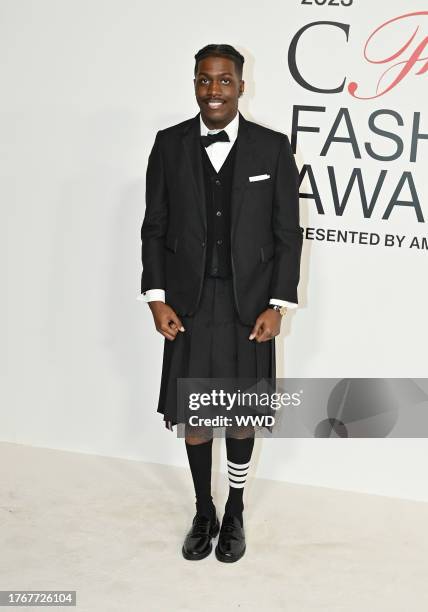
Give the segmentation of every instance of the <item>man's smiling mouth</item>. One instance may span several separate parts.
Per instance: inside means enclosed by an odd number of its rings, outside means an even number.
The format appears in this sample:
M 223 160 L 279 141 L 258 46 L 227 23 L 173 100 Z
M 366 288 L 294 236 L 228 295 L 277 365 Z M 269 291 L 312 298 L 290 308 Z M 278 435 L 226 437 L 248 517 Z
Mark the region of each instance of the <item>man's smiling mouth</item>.
M 220 108 L 224 103 L 224 101 L 222 100 L 208 100 L 206 103 L 210 109 L 215 109 L 213 110 Z

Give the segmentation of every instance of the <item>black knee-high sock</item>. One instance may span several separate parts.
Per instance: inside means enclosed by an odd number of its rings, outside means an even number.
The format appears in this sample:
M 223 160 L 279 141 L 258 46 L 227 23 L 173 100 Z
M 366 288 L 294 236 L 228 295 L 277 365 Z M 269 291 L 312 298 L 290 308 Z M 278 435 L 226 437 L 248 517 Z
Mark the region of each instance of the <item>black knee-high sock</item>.
M 229 494 L 225 508 L 225 514 L 229 514 L 237 517 L 240 521 L 242 526 L 243 522 L 242 513 L 244 508 L 243 499 L 243 493 L 246 480 L 249 469 L 251 457 L 254 445 L 254 436 L 240 439 L 241 438 L 226 437 L 226 444 L 229 486 Z
M 186 449 L 193 480 L 196 498 L 196 509 L 197 513 L 208 517 L 213 518 L 215 510 L 211 494 L 212 447 L 213 438 L 203 443 L 194 445 L 186 443 Z

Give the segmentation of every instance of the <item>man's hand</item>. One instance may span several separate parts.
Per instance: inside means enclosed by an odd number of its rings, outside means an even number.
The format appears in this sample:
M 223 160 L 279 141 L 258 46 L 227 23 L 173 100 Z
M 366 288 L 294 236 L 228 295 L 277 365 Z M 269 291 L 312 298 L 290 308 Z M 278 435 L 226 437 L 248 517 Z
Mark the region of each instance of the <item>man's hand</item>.
M 152 301 L 148 303 L 154 319 L 156 330 L 164 336 L 167 340 L 173 341 L 179 331 L 184 332 L 185 330 L 179 318 L 171 307 L 160 301 Z
M 281 321 L 282 318 L 280 313 L 274 309 L 268 308 L 260 314 L 256 321 L 252 331 L 249 337 L 250 340 L 256 339 L 257 342 L 263 342 L 271 339 L 280 333 Z

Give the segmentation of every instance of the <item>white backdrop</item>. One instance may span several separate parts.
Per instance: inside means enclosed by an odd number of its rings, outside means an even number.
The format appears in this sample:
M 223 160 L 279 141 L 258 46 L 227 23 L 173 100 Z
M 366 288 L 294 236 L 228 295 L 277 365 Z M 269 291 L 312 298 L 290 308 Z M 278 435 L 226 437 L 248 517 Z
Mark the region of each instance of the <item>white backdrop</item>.
M 312 199 L 301 199 L 301 226 L 406 235 L 403 247 L 369 246 L 305 240 L 299 310 L 290 316 L 277 343 L 279 377 L 426 377 L 427 249 L 408 248 L 412 236 L 427 236 L 425 223 L 418 221 L 415 206 L 394 206 L 388 220 L 381 219 L 403 172 L 411 172 L 424 216 L 428 216 L 426 175 L 428 142 L 420 139 L 416 163 L 409 160 L 413 114 L 420 111 L 420 132 L 428 132 L 428 114 L 424 110 L 428 75 L 415 73 L 425 64 L 419 61 L 392 90 L 372 100 L 355 99 L 346 88 L 351 81 L 359 83 L 358 95 L 375 96 L 377 80 L 391 65 L 409 57 L 428 31 L 427 14 L 394 23 L 391 30 L 382 30 L 369 51 L 378 59 L 397 52 L 419 24 L 415 40 L 399 58 L 383 65 L 370 63 L 363 56 L 363 44 L 378 26 L 409 11 L 406 0 L 382 3 L 359 0 L 348 6 L 301 4 L 300 0 L 264 2 L 219 0 L 205 12 L 199 2 L 152 4 L 127 0 L 1 1 L 1 211 L 3 287 L 1 304 L 2 345 L 0 438 L 6 441 L 187 466 L 184 442 L 165 430 L 156 409 L 163 341 L 154 330 L 148 306 L 136 300 L 140 282 L 140 229 L 144 211 L 144 183 L 147 158 L 157 130 L 195 115 L 198 111 L 193 92 L 193 56 L 198 49 L 212 41 L 233 44 L 245 55 L 246 92 L 239 105 L 243 116 L 291 135 L 293 108 L 300 105 L 325 107 L 325 111 L 300 113 L 299 123 L 319 127 L 319 132 L 298 132 L 296 158 L 299 166 L 312 165 L 326 214 L 320 215 Z M 428 500 L 426 469 L 428 450 L 426 440 L 294 440 L 259 441 L 253 473 L 267 478 Z M 333 166 L 341 196 L 354 167 L 360 168 L 370 197 L 382 168 L 388 171 L 370 220 L 363 217 L 360 198 L 354 189 L 342 216 L 335 215 L 327 166 Z M 303 33 L 297 48 L 297 66 L 306 80 L 321 88 L 335 88 L 346 78 L 344 91 L 335 94 L 315 93 L 299 85 L 290 74 L 287 58 L 290 41 L 302 26 L 319 20 L 349 24 L 349 37 L 335 25 L 319 25 Z M 368 155 L 363 144 L 368 141 L 379 154 L 392 154 L 396 143 L 371 131 L 367 124 L 371 112 L 388 108 L 403 117 L 403 127 L 391 115 L 378 117 L 378 126 L 402 136 L 404 152 L 396 161 L 376 161 Z M 324 157 L 320 152 L 340 108 L 348 109 L 362 158 L 355 159 L 350 143 L 334 142 Z M 400 67 L 388 70 L 379 90 L 395 76 Z M 411 11 L 423 11 L 425 3 L 416 1 Z M 410 199 L 408 183 L 398 199 Z M 346 136 L 346 125 L 341 123 L 337 136 Z M 311 191 L 307 176 L 300 189 Z M 224 463 L 217 455 L 216 466 L 223 469 Z

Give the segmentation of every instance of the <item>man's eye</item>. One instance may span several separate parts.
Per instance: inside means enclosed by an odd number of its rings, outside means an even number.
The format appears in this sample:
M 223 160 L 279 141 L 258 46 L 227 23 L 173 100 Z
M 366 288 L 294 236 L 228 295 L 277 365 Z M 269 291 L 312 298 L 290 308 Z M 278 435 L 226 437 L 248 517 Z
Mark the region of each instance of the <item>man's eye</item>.
M 199 80 L 200 83 L 205 84 L 208 82 L 208 79 L 204 77 L 201 77 Z M 230 79 L 224 78 L 222 79 L 221 79 L 223 83 L 230 84 Z

